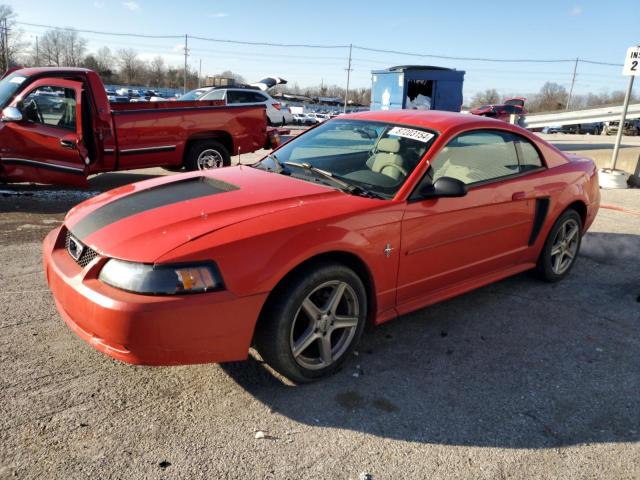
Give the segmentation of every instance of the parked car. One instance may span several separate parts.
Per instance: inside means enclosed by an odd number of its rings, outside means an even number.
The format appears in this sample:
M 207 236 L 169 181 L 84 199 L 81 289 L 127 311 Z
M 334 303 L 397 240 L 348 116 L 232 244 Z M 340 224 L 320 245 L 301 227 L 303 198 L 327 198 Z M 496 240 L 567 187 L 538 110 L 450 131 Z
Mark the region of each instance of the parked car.
M 623 135 L 636 136 L 640 135 L 640 119 L 636 119 L 634 120 L 625 120 L 624 126 Z M 610 121 L 608 122 L 604 122 L 602 130 L 602 135 L 612 135 L 617 134 L 619 127 L 620 121 Z
M 251 152 L 264 147 L 268 141 L 265 109 L 261 106 L 241 106 L 233 108 L 207 103 L 191 102 L 176 111 L 174 103 L 109 103 L 104 87 L 96 73 L 86 69 L 58 68 L 30 68 L 12 71 L 0 81 L 0 107 L 2 114 L 0 125 L 0 182 L 32 182 L 86 186 L 87 175 L 103 172 L 160 166 L 191 170 L 222 167 L 230 164 L 230 155 Z M 40 108 L 45 98 L 48 106 L 52 100 L 61 101 L 61 108 Z M 42 94 L 53 90 L 60 92 L 62 97 Z
M 222 100 L 228 105 L 265 105 L 267 113 L 268 124 L 283 126 L 288 122 L 293 120 L 293 117 L 289 117 L 290 111 L 283 109 L 283 105 L 274 99 L 267 93 L 257 88 L 245 87 L 206 87 L 190 91 L 178 99 L 178 101 L 196 100 L 205 101 Z
M 533 270 L 544 280 L 554 283 L 568 276 L 578 256 L 581 238 L 595 219 L 600 199 L 597 169 L 593 160 L 566 155 L 523 128 L 475 116 L 433 111 L 381 111 L 344 116 L 321 125 L 289 141 L 256 164 L 158 178 L 116 189 L 81 203 L 67 215 L 63 225 L 50 232 L 43 244 L 45 275 L 62 318 L 76 334 L 94 348 L 120 361 L 137 364 L 170 365 L 244 360 L 253 344 L 267 363 L 295 382 L 309 382 L 336 371 L 355 349 L 367 323 L 378 324 L 524 271 Z
M 309 114 L 303 113 L 299 114 L 294 114 L 293 116 L 293 120 L 295 124 L 304 125 L 310 126 L 319 123 L 317 119 L 313 116 Z
M 470 110 L 471 114 L 495 118 L 506 122 L 510 122 L 510 116 L 514 114 L 519 116 L 527 113 L 525 108 L 523 106 L 507 104 L 503 104 L 499 105 L 484 105 Z
M 594 123 L 575 124 L 569 125 L 551 126 L 543 128 L 543 133 L 552 133 L 575 134 L 579 134 L 598 135 L 602 132 L 603 124 L 602 122 L 592 122 Z

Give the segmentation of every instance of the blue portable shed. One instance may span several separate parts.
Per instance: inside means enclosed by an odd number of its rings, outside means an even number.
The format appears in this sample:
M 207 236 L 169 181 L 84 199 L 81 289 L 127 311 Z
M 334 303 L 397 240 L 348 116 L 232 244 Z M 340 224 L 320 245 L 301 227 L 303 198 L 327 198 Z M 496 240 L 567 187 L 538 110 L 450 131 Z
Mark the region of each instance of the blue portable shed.
M 416 98 L 420 99 L 424 105 L 430 103 L 430 109 L 460 112 L 463 101 L 462 91 L 465 71 L 441 67 L 408 65 L 392 67 L 388 69 L 372 71 L 372 95 L 371 110 L 392 110 L 414 108 Z M 426 96 L 428 100 L 424 102 Z

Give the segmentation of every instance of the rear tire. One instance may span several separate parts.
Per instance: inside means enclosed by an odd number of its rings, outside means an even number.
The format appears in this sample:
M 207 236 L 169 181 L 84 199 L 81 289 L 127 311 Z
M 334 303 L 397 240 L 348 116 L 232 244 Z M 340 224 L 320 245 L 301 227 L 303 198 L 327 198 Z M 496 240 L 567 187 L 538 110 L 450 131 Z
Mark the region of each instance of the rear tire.
M 204 170 L 219 168 L 231 165 L 231 160 L 230 155 L 226 147 L 219 142 L 214 140 L 205 140 L 194 143 L 190 146 L 186 156 L 184 164 L 187 171 Z
M 277 287 L 265 308 L 256 332 L 256 346 L 264 360 L 276 370 L 297 383 L 305 383 L 319 379 L 335 372 L 349 356 L 361 337 L 367 319 L 367 294 L 362 281 L 355 272 L 341 264 L 332 262 L 311 266 L 294 274 L 284 283 Z
M 539 278 L 547 282 L 554 283 L 560 281 L 570 272 L 574 265 L 580 248 L 581 243 L 582 221 L 580 216 L 574 209 L 568 209 L 560 216 L 551 229 L 546 240 L 536 266 L 536 272 Z

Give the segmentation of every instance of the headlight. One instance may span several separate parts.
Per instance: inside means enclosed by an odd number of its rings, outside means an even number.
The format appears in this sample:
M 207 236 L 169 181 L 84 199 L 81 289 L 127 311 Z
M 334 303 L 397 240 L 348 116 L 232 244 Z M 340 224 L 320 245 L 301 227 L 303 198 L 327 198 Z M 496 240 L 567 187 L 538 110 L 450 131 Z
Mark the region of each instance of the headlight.
M 110 286 L 135 293 L 158 295 L 165 295 L 208 292 L 224 288 L 218 269 L 213 262 L 194 264 L 154 265 L 130 262 L 116 259 L 109 259 L 100 272 L 99 279 Z

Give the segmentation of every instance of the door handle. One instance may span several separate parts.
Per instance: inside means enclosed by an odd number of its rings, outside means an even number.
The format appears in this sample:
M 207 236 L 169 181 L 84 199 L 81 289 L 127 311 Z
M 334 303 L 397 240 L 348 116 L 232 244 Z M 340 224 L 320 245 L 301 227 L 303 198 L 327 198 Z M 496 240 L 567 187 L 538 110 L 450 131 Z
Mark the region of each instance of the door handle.
M 61 139 L 60 142 L 61 147 L 68 149 L 75 149 L 77 148 L 77 144 L 76 141 L 72 140 L 65 139 Z

